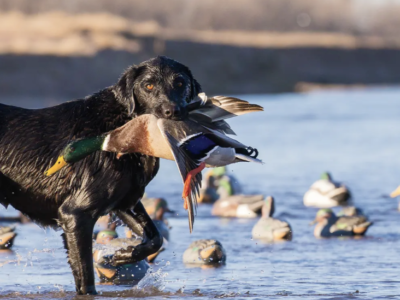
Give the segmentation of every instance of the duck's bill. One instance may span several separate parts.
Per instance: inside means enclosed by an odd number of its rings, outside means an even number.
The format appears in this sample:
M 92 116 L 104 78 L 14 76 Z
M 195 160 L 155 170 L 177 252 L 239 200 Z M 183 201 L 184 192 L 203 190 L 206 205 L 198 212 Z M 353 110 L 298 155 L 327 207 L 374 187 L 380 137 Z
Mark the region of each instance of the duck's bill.
M 397 188 L 397 189 L 393 191 L 390 195 L 392 198 L 399 196 L 400 196 L 400 186 L 398 187 Z
M 47 176 L 50 176 L 56 173 L 60 170 L 65 166 L 67 165 L 67 162 L 65 161 L 63 156 L 60 156 L 55 164 L 49 169 L 45 172 L 46 177 Z

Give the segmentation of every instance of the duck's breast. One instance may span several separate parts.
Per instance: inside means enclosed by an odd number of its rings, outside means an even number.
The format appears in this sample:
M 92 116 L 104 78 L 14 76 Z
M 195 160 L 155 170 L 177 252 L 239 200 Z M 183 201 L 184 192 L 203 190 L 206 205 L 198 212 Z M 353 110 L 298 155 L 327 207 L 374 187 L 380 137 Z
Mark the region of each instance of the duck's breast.
M 147 131 L 148 142 L 150 155 L 157 157 L 166 159 L 170 160 L 174 160 L 174 156 L 173 156 L 171 148 L 166 139 L 162 133 L 157 123 L 157 118 L 154 116 L 148 124 Z

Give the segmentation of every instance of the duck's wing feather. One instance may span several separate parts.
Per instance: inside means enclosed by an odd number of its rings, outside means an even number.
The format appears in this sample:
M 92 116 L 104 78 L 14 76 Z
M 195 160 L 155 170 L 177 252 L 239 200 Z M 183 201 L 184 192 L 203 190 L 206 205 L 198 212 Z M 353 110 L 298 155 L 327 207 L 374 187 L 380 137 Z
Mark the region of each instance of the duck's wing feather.
M 198 123 L 205 127 L 210 128 L 214 130 L 216 130 L 224 134 L 227 134 L 236 135 L 236 134 L 231 127 L 226 121 L 222 120 L 213 122 L 210 118 L 204 115 L 200 114 L 192 114 L 194 115 L 189 115 L 190 120 Z
M 201 133 L 190 130 L 186 131 L 184 128 L 177 126 L 176 121 L 172 121 L 163 119 L 159 119 L 157 123 L 162 134 L 170 146 L 172 152 L 184 183 L 189 172 L 197 168 L 199 164 L 199 162 L 192 159 L 180 146 L 184 140 Z M 202 178 L 201 172 L 192 177 L 191 188 L 192 193 L 188 197 L 188 202 L 189 226 L 190 232 L 192 232 L 197 206 L 197 199 L 200 190 Z M 183 126 L 185 122 L 181 121 L 178 123 Z
M 187 106 L 189 113 L 190 118 L 203 123 L 205 119 L 209 122 L 214 122 L 219 121 L 241 115 L 253 112 L 263 111 L 263 107 L 248 102 L 237 98 L 232 97 L 220 96 L 214 96 L 216 97 L 209 98 L 205 100 L 202 100 L 191 103 Z

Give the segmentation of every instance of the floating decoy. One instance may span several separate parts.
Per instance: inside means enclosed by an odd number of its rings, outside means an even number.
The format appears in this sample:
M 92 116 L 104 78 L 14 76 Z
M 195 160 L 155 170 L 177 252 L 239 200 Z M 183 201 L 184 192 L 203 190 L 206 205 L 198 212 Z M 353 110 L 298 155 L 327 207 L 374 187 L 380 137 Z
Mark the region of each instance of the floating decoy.
M 316 181 L 304 195 L 304 206 L 311 206 L 319 208 L 329 208 L 341 205 L 346 205 L 350 197 L 350 193 L 347 187 L 339 183 L 334 182 L 330 174 L 325 172 L 318 181 Z
M 250 218 L 255 218 L 259 216 L 262 208 L 265 202 L 265 199 L 263 195 L 236 195 L 225 198 L 217 200 L 213 205 L 212 211 L 212 215 L 216 216 L 225 217 Z
M 331 209 L 320 209 L 317 213 L 316 217 L 312 224 L 316 224 L 314 231 L 314 236 L 318 238 L 338 237 L 349 236 L 361 236 L 365 234 L 368 229 L 373 223 L 367 220 L 366 216 L 341 217 L 337 217 Z
M 252 229 L 252 234 L 253 238 L 260 239 L 267 241 L 292 240 L 292 231 L 290 226 L 287 222 L 272 218 L 275 210 L 274 197 L 268 196 L 262 208 L 262 216 Z
M 164 218 L 164 214 L 167 212 L 171 213 L 174 212 L 169 209 L 168 204 L 166 200 L 162 198 L 149 198 L 145 196 L 141 201 L 145 208 L 147 212 L 162 235 L 169 242 L 169 226 L 168 221 Z
M 111 231 L 115 231 L 117 226 L 119 222 L 116 220 L 116 216 L 110 213 L 110 214 L 105 215 L 100 217 L 97 221 L 94 228 L 93 233 L 93 239 L 96 239 L 97 236 L 100 231 L 108 230 Z
M 32 222 L 31 221 L 30 219 L 21 213 L 20 212 L 18 216 L 0 216 L 0 222 L 3 223 L 20 223 L 24 224 Z
M 397 189 L 393 191 L 390 195 L 393 199 L 394 198 L 398 196 L 400 196 L 400 186 L 398 187 L 397 188 Z M 400 201 L 399 203 L 398 210 L 400 210 Z
M 15 227 L 0 227 L 0 249 L 8 249 L 12 247 L 13 245 L 14 240 L 17 235 L 17 234 L 15 231 Z
M 232 175 L 227 173 L 227 166 L 222 166 L 224 167 L 219 167 L 209 170 L 205 175 L 201 185 L 200 194 L 198 201 L 200 203 L 214 203 L 216 200 L 241 193 L 241 187 L 237 179 Z
M 354 206 L 345 206 L 347 207 L 343 207 L 341 211 L 336 215 L 339 216 L 346 216 L 350 217 L 357 216 L 364 216 L 363 210 Z
M 93 254 L 94 264 L 95 271 L 102 282 L 111 282 L 115 284 L 125 284 L 140 281 L 145 275 L 150 265 L 144 260 L 131 264 L 127 264 L 115 267 L 108 263 L 111 261 L 113 253 L 122 248 L 126 248 L 130 246 L 135 247 L 141 243 L 141 239 L 130 239 L 118 238 L 116 231 L 106 230 L 98 233 L 96 240 L 97 246 L 104 245 L 101 249 L 95 250 Z
M 183 261 L 185 264 L 194 266 L 195 265 L 199 266 L 206 265 L 212 265 L 217 266 L 226 263 L 226 255 L 225 250 L 220 242 L 212 239 L 203 239 L 201 240 L 197 240 L 190 244 L 190 245 L 185 251 L 183 255 Z
M 235 133 L 224 120 L 236 116 L 252 112 L 263 111 L 262 107 L 236 98 L 219 96 L 208 99 L 206 95 L 201 93 L 199 101 L 188 104 L 189 117 L 185 120 L 181 121 L 157 118 L 153 115 L 142 115 L 130 121 L 123 126 L 104 135 L 78 140 L 67 145 L 55 165 L 46 172 L 47 176 L 52 175 L 66 165 L 80 160 L 92 153 L 99 150 L 118 153 L 117 157 L 130 153 L 138 153 L 171 160 L 175 160 L 182 177 L 184 184 L 182 196 L 184 200 L 184 207 L 189 211 L 189 228 L 192 233 L 196 205 L 202 178 L 201 171 L 206 167 L 217 167 L 239 162 L 250 162 L 263 163 L 257 158 L 258 151 L 239 142 L 225 135 Z

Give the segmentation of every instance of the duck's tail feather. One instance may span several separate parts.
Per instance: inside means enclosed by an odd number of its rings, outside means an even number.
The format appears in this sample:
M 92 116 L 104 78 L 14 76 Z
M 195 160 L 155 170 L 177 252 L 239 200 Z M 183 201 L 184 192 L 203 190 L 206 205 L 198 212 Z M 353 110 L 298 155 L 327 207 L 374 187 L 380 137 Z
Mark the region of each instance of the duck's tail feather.
M 236 156 L 236 162 L 245 161 L 249 162 L 253 162 L 261 164 L 263 164 L 263 162 L 261 160 L 257 159 L 258 155 L 259 154 L 257 149 L 250 147 L 246 147 L 248 148 L 236 148 L 236 153 L 235 158 Z

